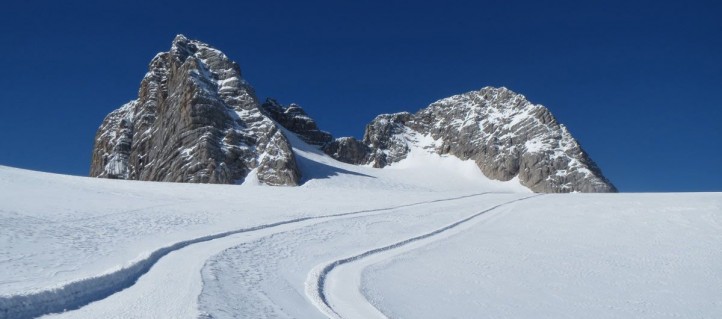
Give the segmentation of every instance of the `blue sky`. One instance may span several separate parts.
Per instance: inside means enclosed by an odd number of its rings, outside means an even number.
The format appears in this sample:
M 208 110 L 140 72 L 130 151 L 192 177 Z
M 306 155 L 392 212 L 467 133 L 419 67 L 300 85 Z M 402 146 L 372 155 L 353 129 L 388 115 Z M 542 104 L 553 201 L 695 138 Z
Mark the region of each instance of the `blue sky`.
M 364 125 L 381 112 L 415 111 L 441 98 L 487 86 L 505 86 L 548 108 L 571 132 L 621 191 L 722 191 L 722 1 L 450 1 L 436 2 L 410 1 L 213 1 L 159 1 L 152 4 L 128 1 L 105 4 L 65 1 L 9 1 L 0 10 L 0 63 L 3 67 L 0 82 L 0 164 L 66 174 L 87 175 L 95 131 L 105 115 L 134 97 L 151 58 L 158 52 L 167 51 L 174 36 L 181 33 L 217 47 L 240 64 L 245 78 L 255 87 L 259 98 L 274 97 L 282 103 L 298 102 L 326 130 L 337 136 L 362 136 Z

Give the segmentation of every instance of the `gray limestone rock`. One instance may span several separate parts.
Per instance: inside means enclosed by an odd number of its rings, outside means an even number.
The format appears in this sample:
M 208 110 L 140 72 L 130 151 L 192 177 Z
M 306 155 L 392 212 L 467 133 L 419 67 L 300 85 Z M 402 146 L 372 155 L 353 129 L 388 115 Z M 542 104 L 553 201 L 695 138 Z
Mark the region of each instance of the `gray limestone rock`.
M 380 168 L 405 158 L 409 150 L 408 144 L 403 135 L 408 130 L 406 123 L 412 119 L 411 113 L 405 112 L 400 113 L 379 115 L 366 126 L 363 143 L 371 148 L 370 163 L 375 167 Z
M 381 168 L 405 158 L 409 150 L 408 144 L 403 134 L 407 132 L 409 128 L 404 124 L 411 119 L 412 115 L 407 112 L 392 114 L 383 114 L 378 116 L 370 123 L 366 127 L 364 136 L 362 142 L 352 137 L 345 137 L 339 138 L 323 146 L 321 150 L 340 161 L 353 164 L 360 165 L 372 164 L 373 167 Z
M 202 42 L 190 40 L 179 34 L 174 40 L 170 51 L 158 54 L 150 63 L 149 70 L 142 81 L 137 100 L 130 102 L 107 116 L 97 133 L 90 173 L 91 176 L 155 181 L 207 183 L 237 183 L 244 180 L 248 174 L 255 170 L 259 181 L 271 185 L 297 185 L 300 175 L 289 143 L 270 118 L 262 112 L 253 90 L 242 77 L 239 66 L 219 51 Z
M 262 109 L 266 114 L 288 130 L 294 133 L 307 143 L 313 145 L 322 146 L 332 141 L 333 137 L 330 133 L 319 130 L 315 121 L 310 117 L 306 113 L 301 107 L 293 103 L 288 106 L 280 105 L 276 100 L 268 98 L 261 106 Z
M 478 91 L 474 91 L 440 100 L 414 114 L 404 113 L 381 115 L 367 125 L 363 141 L 356 145 L 357 141 L 335 142 L 323 149 L 330 155 L 341 161 L 357 164 L 371 164 L 375 167 L 384 167 L 405 158 L 412 147 L 420 147 L 439 154 L 451 154 L 463 160 L 473 160 L 487 177 L 498 180 L 506 181 L 517 177 L 521 183 L 536 192 L 554 193 L 563 192 L 615 192 L 616 188 L 603 176 L 600 170 L 563 125 L 558 124 L 552 114 L 543 106 L 530 103 L 526 98 L 505 88 L 486 87 Z M 433 140 L 433 144 L 419 143 L 420 137 Z M 363 152 L 351 151 L 363 149 L 363 145 L 369 149 Z
M 338 138 L 324 145 L 322 149 L 325 153 L 340 161 L 356 165 L 368 164 L 371 160 L 371 148 L 355 138 L 351 137 L 341 137 L 343 138 Z
M 103 177 L 114 179 L 129 179 L 129 173 L 128 165 L 133 135 L 133 114 L 138 101 L 132 101 L 112 112 L 106 117 L 101 126 L 107 129 L 97 131 L 95 138 L 95 145 L 91 165 L 91 176 Z
M 617 189 L 603 176 L 600 170 L 563 125 L 559 124 L 548 109 L 541 105 L 530 103 L 524 96 L 503 88 L 486 87 L 480 90 L 450 97 L 436 102 L 415 114 L 415 121 L 409 126 L 415 130 L 427 134 L 441 142 L 437 151 L 454 155 L 462 159 L 473 159 L 485 175 L 491 178 L 504 181 L 517 177 L 521 183 L 536 192 L 554 193 L 563 192 L 613 192 Z

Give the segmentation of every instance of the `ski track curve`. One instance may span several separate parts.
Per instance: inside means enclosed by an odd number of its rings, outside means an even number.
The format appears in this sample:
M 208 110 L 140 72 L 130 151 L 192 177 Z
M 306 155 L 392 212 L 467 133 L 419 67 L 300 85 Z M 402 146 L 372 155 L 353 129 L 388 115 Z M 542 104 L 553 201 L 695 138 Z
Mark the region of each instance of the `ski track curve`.
M 439 234 L 459 226 L 481 215 L 499 208 L 505 206 L 521 201 L 540 196 L 543 194 L 536 194 L 502 203 L 473 214 L 472 215 L 433 231 L 385 246 L 369 250 L 357 255 L 341 259 L 336 260 L 326 264 L 322 264 L 314 268 L 309 274 L 306 281 L 306 295 L 314 306 L 322 313 L 330 318 L 337 319 L 344 319 L 331 305 L 326 294 L 325 288 L 325 284 L 329 274 L 337 267 L 346 264 L 358 261 L 370 256 L 402 247 L 407 245 Z M 366 308 L 379 315 L 384 316 L 381 312 L 372 305 L 368 304 Z
M 299 223 L 310 220 L 319 220 L 392 210 L 440 202 L 450 201 L 489 194 L 495 192 L 483 192 L 468 195 L 424 201 L 382 208 L 370 209 L 348 212 L 306 217 L 302 217 L 265 224 L 204 236 L 180 242 L 155 250 L 146 257 L 127 267 L 122 268 L 116 271 L 93 277 L 86 278 L 53 288 L 25 294 L 10 295 L 0 296 L 0 318 L 12 318 L 16 319 L 31 318 L 78 309 L 90 303 L 98 301 L 134 285 L 140 277 L 147 273 L 159 260 L 170 253 L 191 245 L 222 238 L 237 234 L 267 229 L 284 225 Z

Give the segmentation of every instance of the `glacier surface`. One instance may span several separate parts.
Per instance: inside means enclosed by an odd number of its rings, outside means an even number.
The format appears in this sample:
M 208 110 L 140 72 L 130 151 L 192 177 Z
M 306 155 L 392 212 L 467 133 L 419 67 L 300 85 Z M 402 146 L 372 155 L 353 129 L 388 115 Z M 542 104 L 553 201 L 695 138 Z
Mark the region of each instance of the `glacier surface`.
M 382 169 L 340 163 L 283 129 L 292 146 L 298 164 L 305 173 L 300 187 L 268 187 L 247 179 L 242 186 L 185 184 L 98 179 L 41 173 L 0 166 L 0 313 L 0 318 L 151 318 L 470 318 L 485 317 L 584 318 L 635 317 L 639 318 L 722 317 L 722 249 L 722 193 L 657 194 L 534 194 L 515 180 L 503 182 L 486 179 L 473 162 L 431 152 L 422 147 L 409 150 L 409 156 Z

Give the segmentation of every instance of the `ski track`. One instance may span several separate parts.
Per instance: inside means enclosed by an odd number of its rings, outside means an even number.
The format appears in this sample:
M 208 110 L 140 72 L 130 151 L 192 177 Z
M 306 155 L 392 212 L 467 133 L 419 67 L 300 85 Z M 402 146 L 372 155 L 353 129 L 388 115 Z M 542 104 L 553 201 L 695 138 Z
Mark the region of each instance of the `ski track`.
M 370 256 L 402 247 L 407 245 L 439 234 L 461 225 L 481 215 L 499 208 L 505 206 L 521 201 L 540 196 L 543 194 L 535 195 L 517 199 L 496 205 L 436 230 L 389 245 L 369 250 L 358 255 L 336 260 L 327 264 L 318 266 L 310 272 L 306 281 L 306 295 L 314 306 L 322 313 L 330 318 L 339 319 L 344 319 L 332 306 L 328 300 L 325 290 L 325 284 L 329 274 L 337 267 L 346 264 L 358 261 Z M 367 302 L 366 308 L 382 316 L 384 315 L 371 304 Z
M 383 208 L 371 209 L 318 216 L 303 217 L 219 233 L 179 242 L 154 251 L 147 257 L 129 266 L 116 271 L 72 282 L 55 288 L 24 294 L 5 296 L 0 296 L 0 318 L 13 318 L 17 319 L 38 317 L 46 314 L 57 313 L 78 309 L 92 302 L 98 301 L 134 285 L 140 277 L 147 273 L 159 260 L 170 253 L 191 245 L 222 238 L 237 234 L 251 232 L 311 220 L 319 220 L 392 210 L 440 202 L 450 201 L 489 194 L 495 192 L 484 192 L 474 194 L 419 202 Z M 404 245 L 400 243 L 396 245 Z

